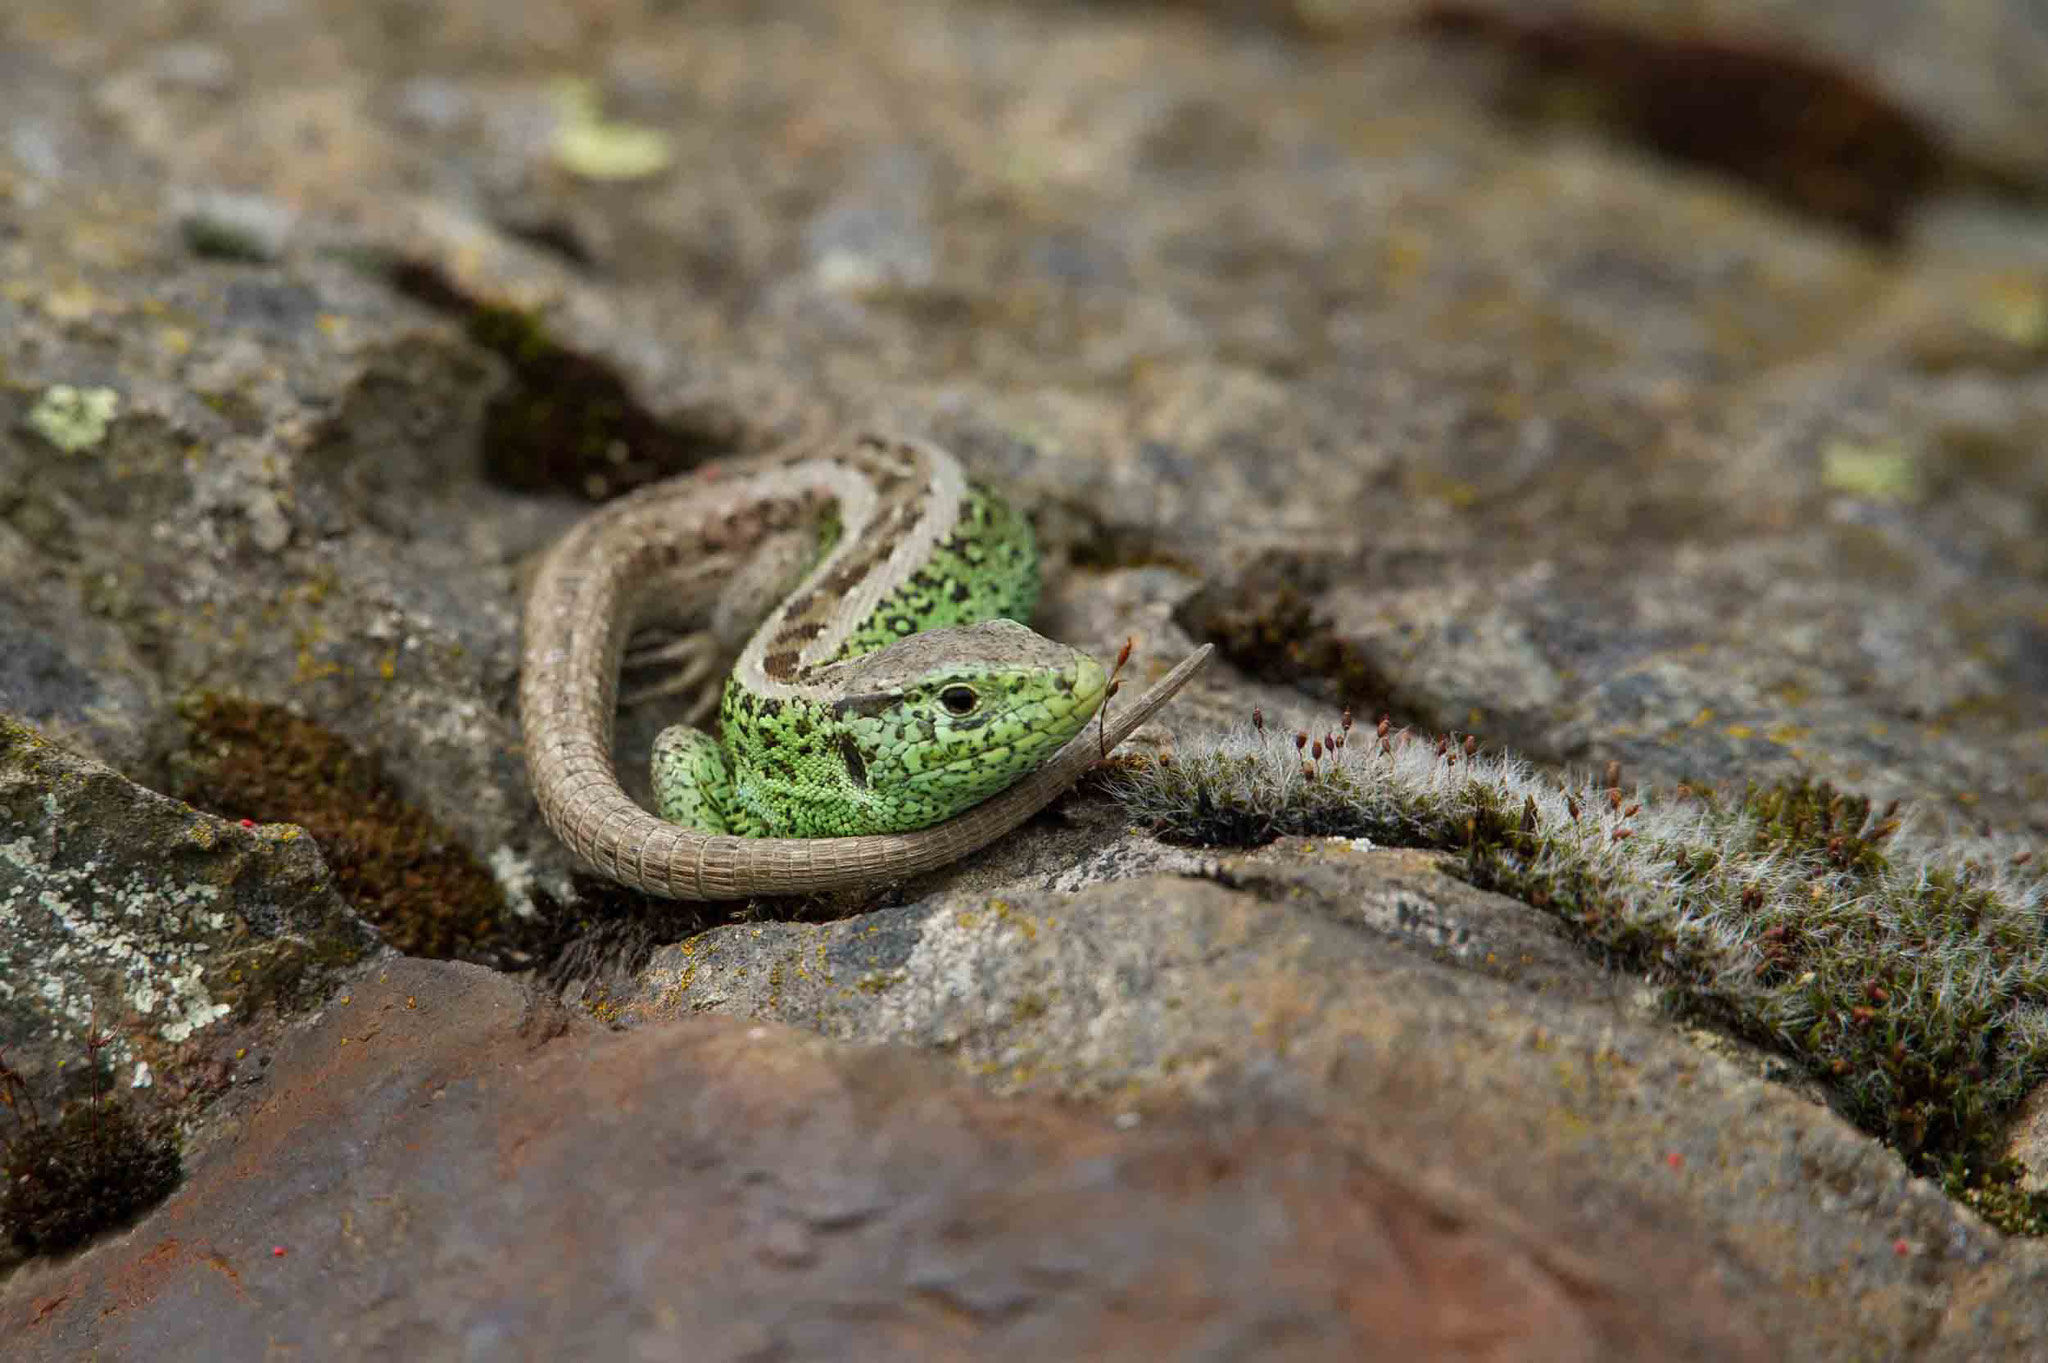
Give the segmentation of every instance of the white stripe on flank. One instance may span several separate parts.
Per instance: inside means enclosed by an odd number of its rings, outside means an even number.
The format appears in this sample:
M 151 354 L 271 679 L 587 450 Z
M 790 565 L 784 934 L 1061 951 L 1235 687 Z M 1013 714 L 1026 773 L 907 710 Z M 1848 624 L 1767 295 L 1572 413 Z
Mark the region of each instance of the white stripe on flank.
M 799 461 L 776 470 L 770 478 L 791 488 L 823 491 L 837 502 L 842 532 L 832 550 L 754 632 L 736 663 L 735 674 L 747 691 L 776 700 L 816 696 L 815 686 L 770 680 L 763 665 L 768 649 L 784 630 L 791 602 L 808 596 L 815 584 L 837 571 L 848 559 L 871 553 L 880 506 L 873 478 L 864 465 L 908 451 L 916 460 L 904 475 L 930 489 L 909 532 L 889 547 L 888 557 L 831 608 L 826 629 L 800 647 L 799 670 L 809 669 L 834 657 L 861 624 L 921 566 L 959 520 L 968 487 L 963 469 L 951 455 L 927 442 L 899 439 L 866 448 L 852 466 L 822 458 Z

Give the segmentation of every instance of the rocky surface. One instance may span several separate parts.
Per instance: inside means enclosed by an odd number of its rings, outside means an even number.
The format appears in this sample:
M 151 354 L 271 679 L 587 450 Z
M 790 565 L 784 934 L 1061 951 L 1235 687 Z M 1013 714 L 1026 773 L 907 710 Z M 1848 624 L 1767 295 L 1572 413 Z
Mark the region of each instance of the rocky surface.
M 1367 42 L 1394 27 L 1415 23 L 1501 41 L 1519 62 L 1532 61 L 1570 77 L 1577 97 L 1552 103 L 1549 113 L 1612 120 L 1718 160 L 1724 153 L 1765 178 L 1768 160 L 1783 166 L 1815 154 L 1847 157 L 1861 171 L 1861 182 L 1799 188 L 1781 181 L 1775 187 L 1814 208 L 1856 211 L 1895 191 L 1917 194 L 1925 181 L 1955 178 L 2037 187 L 2048 180 L 2048 156 L 2035 130 L 2048 107 L 2048 31 L 2028 4 L 1919 3 L 1915 0 L 1820 0 L 1790 7 L 1767 0 L 1288 0 L 1278 5 L 1211 0 L 1213 7 L 1238 19 L 1281 23 L 1320 37 Z M 1656 114 L 1635 98 L 1635 81 L 1653 72 L 1665 83 Z M 1805 123 L 1786 116 L 1817 95 L 1833 116 Z M 1767 120 L 1779 123 L 1775 148 L 1762 134 Z M 1712 113 L 1686 129 L 1678 119 Z
M 1377 709 L 1553 762 L 1624 763 L 1631 778 L 1739 783 L 1807 771 L 2018 836 L 2047 829 L 2048 226 L 2037 137 L 2048 70 L 2028 5 L 1929 6 L 1892 25 L 1850 24 L 1851 6 L 1545 5 L 1542 23 L 1606 24 L 1563 73 L 1525 28 L 1443 24 L 1448 6 L 695 5 L 457 0 L 414 6 L 24 0 L 0 29 L 0 709 L 99 767 L 8 730 L 7 815 L 47 880 L 52 830 L 90 829 L 96 875 L 168 895 L 167 841 L 204 829 L 244 904 L 234 925 L 149 910 L 205 975 L 260 947 L 305 960 L 369 938 L 535 970 L 574 940 L 572 1001 L 627 1031 L 519 1035 L 525 995 L 477 967 L 376 962 L 339 1003 L 319 969 L 182 1040 L 187 1184 L 122 1237 L 0 1282 L 0 1325 L 35 1355 L 204 1352 L 199 1325 L 322 1347 L 441 1356 L 521 1335 L 574 1353 L 706 1341 L 704 1356 L 883 1352 L 1330 1356 L 1575 1357 L 2004 1357 L 2048 1348 L 2036 1243 L 2001 1237 L 1832 1115 L 1784 1061 L 1673 1021 L 1639 980 L 1591 959 L 1540 910 L 1463 887 L 1421 857 L 1322 843 L 1225 856 L 1153 844 L 1084 792 L 977 861 L 876 902 L 671 914 L 574 882 L 524 792 L 511 705 L 523 565 L 592 498 L 762 442 L 821 412 L 936 436 L 1032 508 L 1059 569 L 1042 627 L 1106 655 L 1135 633 L 1141 670 L 1214 637 L 1234 660 L 1171 712 L 1180 744 L 1261 704 L 1278 724 Z M 1759 168 L 1641 115 L 1644 79 L 1705 41 L 1739 48 L 1807 159 Z M 0 1011 L 5 1057 L 46 1087 L 107 976 L 38 921 L 4 949 L 11 996 L 68 1001 Z M 1851 89 L 1871 128 L 1909 127 L 1933 158 L 1859 218 L 1860 180 L 1799 119 Z M 142 1011 L 98 1020 L 128 1049 L 155 1044 Z M 628 750 L 664 719 L 650 709 L 621 723 Z
M 377 937 L 336 891 L 313 843 L 296 826 L 238 826 L 137 786 L 110 769 L 70 753 L 0 714 L 0 1007 L 9 1067 L 44 1081 L 15 1102 L 59 1101 L 67 1063 L 81 1076 L 89 1033 L 113 1035 L 100 1060 L 127 1089 L 151 1090 L 161 1075 L 180 1089 L 194 1078 L 187 1063 L 195 1038 L 227 1018 L 281 1002 L 323 997 L 339 972 L 378 953 Z
M 280 1050 L 258 1102 L 218 1121 L 233 1131 L 146 1227 L 70 1265 L 22 1273 L 7 1307 L 32 1318 L 30 1358 L 72 1358 L 94 1347 L 118 1356 L 255 1357 L 280 1347 L 330 1356 L 997 1358 L 1183 1356 L 1632 1359 L 1769 1357 L 1749 1313 L 1778 1294 L 1724 1281 L 1708 1253 L 1668 1242 L 1671 1212 L 1654 1204 L 1574 1208 L 1566 1185 L 1524 1191 L 1542 1220 L 1502 1208 L 1423 1149 L 1401 1149 L 1273 1104 L 1228 1120 L 1140 1119 L 990 1098 L 901 1050 L 836 1047 L 794 1029 L 721 1019 L 618 1036 L 525 1006 L 516 986 L 474 968 L 408 960 L 379 970 Z
M 1596 1201 L 1682 1208 L 1690 1244 L 1714 1246 L 1722 1281 L 1761 1285 L 1855 1281 L 1854 1309 L 1744 1292 L 1744 1314 L 1773 1338 L 1817 1337 L 1850 1358 L 1934 1333 L 1953 1287 L 1993 1258 L 1997 1239 L 1792 1085 L 1784 1063 L 1659 1023 L 1654 993 L 1585 959 L 1545 913 L 1449 879 L 1423 854 L 1365 850 L 1339 842 L 1287 842 L 1171 876 L 1141 875 L 1072 892 L 1031 887 L 938 894 L 908 906 L 827 925 L 768 924 L 727 927 L 656 953 L 625 1016 L 639 1023 L 709 1011 L 785 1020 L 835 1037 L 902 1040 L 936 1052 L 996 1091 L 1079 1094 L 1126 1113 L 1168 1100 L 1227 1110 L 1247 1092 L 1287 1099 L 1369 1131 L 1372 1148 L 1444 1155 L 1489 1202 L 1523 1210 L 1529 1173 L 1570 1183 L 1590 1152 L 1602 1152 Z

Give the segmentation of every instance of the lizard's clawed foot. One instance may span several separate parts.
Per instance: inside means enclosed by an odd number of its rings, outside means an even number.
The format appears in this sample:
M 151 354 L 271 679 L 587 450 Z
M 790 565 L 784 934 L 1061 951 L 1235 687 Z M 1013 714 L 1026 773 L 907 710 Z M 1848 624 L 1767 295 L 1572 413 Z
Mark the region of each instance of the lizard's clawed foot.
M 621 706 L 635 705 L 654 699 L 683 694 L 693 696 L 683 722 L 697 725 L 715 711 L 719 702 L 722 659 L 717 641 L 706 633 L 696 632 L 673 637 L 659 637 L 630 646 L 623 662 L 623 670 L 642 672 L 663 668 L 667 674 L 654 681 L 630 689 L 622 685 L 619 700 Z

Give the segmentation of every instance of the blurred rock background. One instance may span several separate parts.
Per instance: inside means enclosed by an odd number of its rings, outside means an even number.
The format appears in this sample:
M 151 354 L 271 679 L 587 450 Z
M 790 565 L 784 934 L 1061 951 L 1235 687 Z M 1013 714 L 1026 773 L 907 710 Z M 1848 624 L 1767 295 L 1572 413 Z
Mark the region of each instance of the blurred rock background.
M 2048 1349 L 2040 1242 L 2000 1232 L 1831 1112 L 1813 1075 L 1672 1014 L 1651 982 L 1587 954 L 1548 913 L 1462 884 L 1424 854 L 1299 841 L 1228 855 L 1158 843 L 1085 791 L 978 862 L 875 903 L 679 910 L 575 880 L 526 795 L 511 701 L 524 567 L 594 499 L 771 440 L 815 413 L 935 436 L 1032 510 L 1056 568 L 1042 629 L 1105 655 L 1136 634 L 1139 678 L 1210 638 L 1227 658 L 1163 726 L 1182 747 L 1262 706 L 1277 726 L 1328 724 L 1340 708 L 1658 787 L 1825 778 L 1964 836 L 2048 831 L 2048 16 L 2033 2 L 1024 3 L 543 0 L 14 0 L 0 20 L 0 710 L 0 1057 L 51 1112 L 103 1070 L 131 1109 L 177 1128 L 186 1181 L 134 1228 L 0 1280 L 0 1339 L 23 1358 L 314 1356 L 1692 1358 L 2018 1358 Z M 651 708 L 621 723 L 628 752 L 666 719 Z

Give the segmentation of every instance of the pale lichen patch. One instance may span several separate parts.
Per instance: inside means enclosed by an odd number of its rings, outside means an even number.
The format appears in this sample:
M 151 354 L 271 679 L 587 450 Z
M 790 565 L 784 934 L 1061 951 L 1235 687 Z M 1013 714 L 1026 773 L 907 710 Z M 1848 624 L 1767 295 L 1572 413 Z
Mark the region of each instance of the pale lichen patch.
M 218 887 L 132 868 L 119 875 L 95 860 L 68 867 L 48 859 L 26 833 L 0 843 L 0 881 L 0 1001 L 17 998 L 30 978 L 45 1008 L 81 1029 L 94 1025 L 95 1009 L 106 1003 L 86 981 L 99 980 L 115 991 L 119 1003 L 160 1039 L 175 1045 L 228 1013 L 230 1006 L 215 999 L 203 980 L 207 960 L 218 946 L 213 935 L 230 932 L 231 915 L 209 909 L 221 896 Z M 126 1043 L 117 1043 L 117 1059 L 128 1060 Z
M 92 1046 L 102 1065 L 165 1064 L 167 1050 L 189 1042 L 231 1013 L 269 1002 L 312 1001 L 328 976 L 377 948 L 374 932 L 341 900 L 311 843 L 238 828 L 143 787 L 0 714 L 0 1039 L 11 1067 L 43 1085 L 55 1085 L 91 1033 L 105 1039 Z
M 119 394 L 111 388 L 99 387 L 80 388 L 67 384 L 56 384 L 45 390 L 28 414 L 28 425 L 53 445 L 68 454 L 90 449 L 103 441 L 119 409 Z

